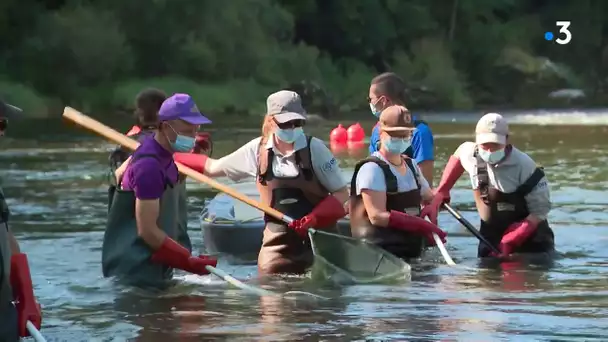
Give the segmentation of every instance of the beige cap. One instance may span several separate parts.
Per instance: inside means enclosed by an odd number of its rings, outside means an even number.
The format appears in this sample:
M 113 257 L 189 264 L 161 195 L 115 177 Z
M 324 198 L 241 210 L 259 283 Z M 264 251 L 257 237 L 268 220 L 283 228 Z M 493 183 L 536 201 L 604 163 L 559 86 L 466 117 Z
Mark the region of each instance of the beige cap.
M 505 145 L 507 140 L 507 136 L 509 132 L 508 124 L 506 120 L 503 116 L 497 113 L 487 113 L 478 122 L 476 128 L 476 144 L 492 143 L 496 143 Z
M 380 117 L 379 116 L 380 129 L 387 132 L 410 132 L 414 130 L 414 125 L 412 119 L 412 115 L 406 107 L 399 105 L 394 105 L 388 107 L 382 111 Z
M 286 90 L 282 90 L 270 95 L 267 99 L 267 114 L 274 117 L 277 122 L 282 123 L 288 122 L 294 120 L 306 120 L 306 112 L 303 107 L 300 96 L 295 92 Z

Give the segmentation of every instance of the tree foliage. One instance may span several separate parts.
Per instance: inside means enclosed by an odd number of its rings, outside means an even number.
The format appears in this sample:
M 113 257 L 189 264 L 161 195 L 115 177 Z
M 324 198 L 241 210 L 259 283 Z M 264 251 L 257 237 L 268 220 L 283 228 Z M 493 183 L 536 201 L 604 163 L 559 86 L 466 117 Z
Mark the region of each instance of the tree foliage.
M 152 86 L 195 94 L 202 109 L 232 113 L 251 113 L 263 110 L 263 99 L 267 94 L 280 88 L 297 88 L 308 93 L 313 105 L 322 102 L 344 111 L 367 107 L 365 100 L 369 80 L 379 72 L 394 71 L 402 75 L 410 87 L 410 107 L 427 109 L 467 109 L 483 106 L 519 107 L 561 105 L 547 96 L 549 92 L 563 88 L 581 88 L 587 93 L 584 105 L 602 105 L 607 102 L 608 46 L 608 2 L 601 0 L 487 0 L 251 0 L 226 1 L 202 0 L 65 0 L 61 1 L 3 0 L 0 5 L 0 95 L 10 100 L 28 101 L 37 113 L 64 105 L 80 106 L 90 110 L 105 111 L 128 108 L 139 87 Z M 566 46 L 543 40 L 545 30 L 558 34 L 557 20 L 571 20 L 572 41 Z

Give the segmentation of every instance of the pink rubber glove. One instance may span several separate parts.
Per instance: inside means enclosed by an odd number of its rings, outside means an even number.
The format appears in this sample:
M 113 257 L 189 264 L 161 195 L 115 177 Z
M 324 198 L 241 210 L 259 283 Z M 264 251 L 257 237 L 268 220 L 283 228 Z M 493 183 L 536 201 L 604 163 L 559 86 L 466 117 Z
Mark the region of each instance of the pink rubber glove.
M 536 231 L 537 225 L 532 222 L 528 220 L 522 220 L 524 221 L 517 222 L 510 225 L 505 232 L 498 247 L 502 254 L 497 257 L 505 257 L 511 254 L 513 250 L 520 246 Z
M 432 224 L 438 225 L 437 221 L 438 213 L 443 203 L 450 203 L 450 190 L 452 189 L 456 182 L 464 172 L 464 169 L 459 159 L 455 156 L 451 156 L 444 170 L 439 186 L 434 191 L 434 196 L 431 202 L 422 209 L 420 216 L 423 219 L 428 217 Z
M 303 239 L 307 238 L 308 229 L 316 226 L 321 227 L 329 226 L 335 224 L 338 220 L 346 215 L 343 204 L 334 197 L 330 195 L 317 204 L 311 213 L 301 218 L 290 223 L 288 227 L 295 230 Z

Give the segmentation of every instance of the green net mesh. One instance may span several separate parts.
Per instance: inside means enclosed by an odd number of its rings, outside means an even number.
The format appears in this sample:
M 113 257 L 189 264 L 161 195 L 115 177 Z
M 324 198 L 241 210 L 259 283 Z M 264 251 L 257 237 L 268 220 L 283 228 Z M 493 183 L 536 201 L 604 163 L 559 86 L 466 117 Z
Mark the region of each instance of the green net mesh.
M 316 281 L 329 281 L 341 284 L 356 284 L 379 283 L 410 281 L 411 277 L 411 267 L 401 259 L 383 249 L 363 240 L 336 234 L 310 229 L 309 234 L 314 255 L 314 262 L 310 276 Z

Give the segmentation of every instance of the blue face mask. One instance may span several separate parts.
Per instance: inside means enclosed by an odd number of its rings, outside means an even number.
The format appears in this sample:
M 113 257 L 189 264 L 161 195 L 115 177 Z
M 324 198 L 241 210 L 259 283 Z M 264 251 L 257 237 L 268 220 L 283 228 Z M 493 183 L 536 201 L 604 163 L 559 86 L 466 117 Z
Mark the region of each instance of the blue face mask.
M 386 138 L 382 140 L 382 144 L 389 153 L 396 154 L 401 154 L 403 153 L 410 147 L 411 143 L 410 139 L 404 138 L 396 138 L 392 137 L 390 138 Z
M 487 151 L 481 148 L 478 148 L 478 153 L 481 159 L 490 164 L 496 164 L 502 160 L 505 156 L 505 152 L 504 148 L 493 152 Z
M 175 141 L 173 142 L 170 141 L 172 149 L 176 152 L 187 152 L 191 151 L 194 147 L 196 141 L 194 137 L 186 136 L 178 134 L 170 125 L 168 126 L 175 132 L 177 136 Z
M 279 140 L 280 140 L 286 143 L 294 143 L 300 136 L 304 134 L 302 127 L 295 127 L 297 128 L 289 129 L 282 129 L 278 128 L 276 129 L 275 134 Z

